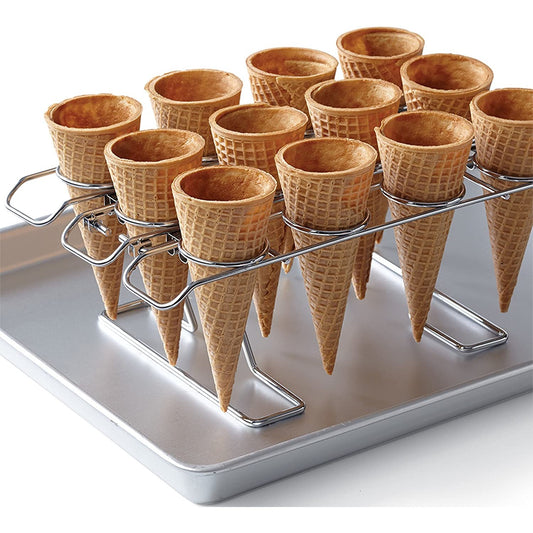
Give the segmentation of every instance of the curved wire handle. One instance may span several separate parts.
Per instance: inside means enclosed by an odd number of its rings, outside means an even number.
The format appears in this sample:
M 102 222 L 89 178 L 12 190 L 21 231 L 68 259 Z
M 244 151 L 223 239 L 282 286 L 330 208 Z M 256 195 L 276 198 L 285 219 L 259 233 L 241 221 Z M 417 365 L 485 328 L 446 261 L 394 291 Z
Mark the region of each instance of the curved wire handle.
M 129 246 L 133 247 L 148 243 L 152 238 L 167 234 L 172 231 L 177 231 L 179 226 L 170 227 L 166 226 L 164 230 L 160 230 L 146 233 L 129 238 L 124 235 L 119 236 L 120 243 L 117 247 L 108 257 L 98 260 L 93 258 L 83 251 L 75 247 L 69 242 L 69 238 L 72 231 L 82 220 L 87 220 L 91 225 L 91 219 L 95 220 L 104 215 L 112 216 L 116 216 L 116 202 L 114 204 L 107 206 L 86 211 L 75 217 L 65 228 L 61 236 L 61 243 L 63 247 L 76 256 L 93 266 L 102 267 L 113 263 Z M 105 235 L 107 234 L 108 228 L 99 222 L 93 224 L 96 229 Z
M 89 200 L 98 198 L 107 194 L 113 190 L 111 186 L 102 187 L 97 189 L 98 192 L 89 193 L 75 198 L 64 201 L 58 209 L 50 215 L 45 217 L 34 218 L 12 205 L 12 200 L 17 191 L 28 182 L 58 172 L 58 168 L 52 168 L 22 177 L 17 183 L 13 189 L 9 192 L 5 201 L 6 208 L 33 226 L 38 227 L 46 226 L 54 221 L 68 208 L 73 205 Z

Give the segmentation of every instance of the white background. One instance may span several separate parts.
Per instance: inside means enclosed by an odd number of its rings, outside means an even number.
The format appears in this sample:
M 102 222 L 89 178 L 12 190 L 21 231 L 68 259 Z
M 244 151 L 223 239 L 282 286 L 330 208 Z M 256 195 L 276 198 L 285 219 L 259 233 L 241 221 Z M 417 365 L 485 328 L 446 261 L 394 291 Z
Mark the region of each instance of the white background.
M 533 405 L 528 395 L 270 485 L 226 502 L 233 510 L 197 506 L 187 501 L 0 357 L 0 531 L 166 531 L 207 526 L 260 530 L 283 529 L 281 520 L 296 516 L 299 530 L 330 527 L 340 519 L 349 519 L 349 529 L 380 530 L 382 523 L 397 530 L 442 531 L 468 524 L 475 529 L 516 531 L 514 524 L 533 500 Z M 0 196 L 4 197 L 20 176 L 56 165 L 56 158 L 42 114 L 50 104 L 75 95 L 102 92 L 130 95 L 144 103 L 142 129 L 156 126 L 143 85 L 154 76 L 171 70 L 204 67 L 234 72 L 245 82 L 241 102 L 251 102 L 244 59 L 253 51 L 276 46 L 300 46 L 320 49 L 336 56 L 335 38 L 346 31 L 367 26 L 397 26 L 420 33 L 426 40 L 425 53 L 453 52 L 481 59 L 495 71 L 493 87 L 533 87 L 531 17 L 523 11 L 527 2 L 511 0 L 496 4 L 489 1 L 405 2 L 392 1 L 366 2 L 348 1 L 296 2 L 272 0 L 261 2 L 163 1 L 19 2 L 3 8 L 0 36 L 2 54 L 1 113 L 2 174 Z M 264 514 L 247 506 L 311 506 L 303 509 Z M 54 205 L 55 190 L 38 195 L 39 209 L 47 213 Z M 17 222 L 16 218 L 0 208 L 0 227 Z M 312 509 L 323 506 L 341 506 L 345 509 Z M 403 507 L 393 511 L 384 507 Z

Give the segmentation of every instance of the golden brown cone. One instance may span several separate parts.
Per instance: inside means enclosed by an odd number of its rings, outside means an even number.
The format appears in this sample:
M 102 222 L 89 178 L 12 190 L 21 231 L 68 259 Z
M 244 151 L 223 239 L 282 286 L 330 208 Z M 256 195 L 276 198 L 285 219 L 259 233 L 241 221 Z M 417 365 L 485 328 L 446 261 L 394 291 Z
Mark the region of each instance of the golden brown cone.
M 250 166 L 270 173 L 277 181 L 278 190 L 282 190 L 279 183 L 274 157 L 278 150 L 286 144 L 303 138 L 308 118 L 303 112 L 288 106 L 271 106 L 267 104 L 258 103 L 228 107 L 214 113 L 210 118 L 210 124 L 219 163 L 223 165 L 239 165 Z M 279 262 L 259 270 L 253 299 L 262 335 L 266 337 L 270 334 L 281 267 Z M 269 219 L 267 237 L 271 248 L 281 252 L 285 247 L 286 227 L 281 216 Z M 273 207 L 273 213 L 281 212 L 283 205 L 276 202 Z
M 469 121 L 457 115 L 436 111 L 414 111 L 394 115 L 384 120 L 380 128 L 376 128 L 376 132 L 383 170 L 383 186 L 385 191 L 399 198 L 417 202 L 441 202 L 456 198 L 462 191 L 464 174 L 473 136 L 473 128 Z M 420 341 L 427 318 L 453 213 L 448 212 L 395 227 L 395 236 L 414 338 Z M 425 208 L 401 205 L 389 199 L 389 207 L 394 218 L 422 212 Z
M 403 29 L 383 27 L 374 28 L 363 28 L 348 32 L 337 38 L 337 46 L 341 67 L 345 78 L 377 78 L 391 82 L 401 88 L 400 66 L 410 58 L 423 54 L 424 39 L 417 34 Z
M 174 71 L 155 77 L 146 84 L 145 89 L 149 95 L 158 128 L 171 128 L 188 130 L 201 134 L 205 141 L 204 156 L 210 156 L 215 155 L 215 148 L 210 130 L 209 121 L 210 115 L 219 109 L 239 103 L 243 83 L 236 75 L 227 72 L 210 69 L 193 69 L 195 70 Z
M 276 156 L 276 163 L 285 198 L 286 215 L 289 220 L 304 227 L 323 231 L 342 230 L 354 227 L 366 217 L 366 204 L 377 155 L 376 151 L 371 146 L 356 140 L 336 138 L 320 138 L 295 142 L 283 147 Z M 357 246 L 358 238 L 299 256 L 302 274 L 324 368 L 329 375 L 333 372 Z M 308 234 L 292 228 L 296 249 L 327 240 L 332 237 Z
M 478 162 L 486 169 L 508 176 L 523 177 L 533 176 L 533 89 L 498 89 L 480 95 L 474 98 L 471 104 L 472 121 L 474 127 Z M 485 206 L 499 297 L 500 310 L 505 313 L 509 307 L 533 225 L 533 190 L 529 190 L 510 195 L 507 201 L 499 198 L 485 202 Z M 496 179 L 483 172 L 482 177 L 494 187 L 500 190 L 508 189 L 520 183 Z
M 304 96 L 306 90 L 311 86 L 321 81 L 334 78 L 338 62 L 333 56 L 321 51 L 303 48 L 286 47 L 263 50 L 250 55 L 246 60 L 254 102 L 263 102 L 271 105 L 290 106 L 300 110 L 308 116 L 308 111 Z
M 470 111 L 469 104 L 474 96 L 489 89 L 493 79 L 493 72 L 489 67 L 477 59 L 455 54 L 428 54 L 411 59 L 402 65 L 400 71 L 405 98 L 408 110 L 438 110 L 457 114 L 470 120 Z
M 402 91 L 397 85 L 383 80 L 366 78 L 356 78 L 341 80 L 331 80 L 320 83 L 310 88 L 305 95 L 315 133 L 318 137 L 339 137 L 357 139 L 369 144 L 377 150 L 377 143 L 374 128 L 379 126 L 384 118 L 398 112 Z M 366 293 L 366 288 L 369 278 L 375 242 L 381 238 L 382 232 L 360 237 L 352 278 L 352 282 L 358 298 L 363 299 Z M 384 223 L 388 207 L 387 201 L 378 188 L 371 191 L 367 207 L 370 215 L 369 227 Z
M 366 294 L 366 290 L 370 277 L 372 257 L 376 242 L 378 242 L 377 234 L 382 235 L 382 231 L 374 234 L 365 235 L 357 239 L 359 242 L 355 258 L 352 276 L 352 284 L 354 288 L 356 296 L 359 300 L 363 300 Z M 370 217 L 367 226 L 370 227 L 377 226 L 385 223 L 388 207 L 388 203 L 379 186 L 381 175 L 378 175 L 373 182 L 374 187 L 370 190 L 367 202 L 367 207 Z
M 205 142 L 199 134 L 182 130 L 161 129 L 157 130 L 146 130 L 122 136 L 109 143 L 104 151 L 122 213 L 132 219 L 148 222 L 169 222 L 177 219 L 171 187 L 173 179 L 181 172 L 200 166 Z M 176 297 L 187 284 L 188 268 L 179 258 L 177 254 L 172 256 L 167 253 L 153 255 L 140 264 L 141 273 L 148 295 L 162 303 L 170 301 Z M 153 310 L 167 357 L 171 364 L 175 365 L 178 357 L 183 313 L 183 304 L 168 310 Z M 155 230 L 153 229 L 126 223 L 128 236 L 133 237 Z M 156 245 L 165 242 L 165 236 L 152 239 L 151 244 Z
M 59 161 L 59 166 L 63 175 L 69 179 L 80 183 L 97 184 L 111 183 L 111 179 L 104 156 L 104 148 L 107 142 L 120 135 L 139 129 L 142 107 L 140 103 L 130 97 L 107 94 L 98 94 L 75 97 L 50 106 L 45 115 L 46 120 Z M 123 255 L 109 265 L 102 267 L 92 267 L 107 314 L 112 320 L 116 319 L 119 299 L 123 262 Z M 81 223 L 79 225 L 85 247 L 89 256 L 97 260 L 107 258 L 118 246 L 118 236 L 122 231 L 122 226 L 116 218 L 108 217 L 106 221 L 110 233 L 107 237 L 96 231 L 91 231 Z M 75 204 L 74 209 L 76 216 L 85 211 L 105 206 L 105 201 L 103 197 Z M 71 198 L 76 198 L 92 191 L 68 185 L 67 189 Z
M 263 171 L 249 167 L 237 166 L 213 166 L 186 172 L 177 177 L 172 186 L 184 247 L 191 254 L 201 259 L 220 262 L 231 262 L 248 260 L 258 256 L 265 247 L 268 221 L 276 188 L 276 182 L 272 176 Z M 257 277 L 257 269 L 200 286 L 195 291 L 210 363 L 221 410 L 226 411 L 229 404 L 251 301 Z M 221 268 L 201 265 L 190 261 L 191 277 L 195 280 L 223 272 Z

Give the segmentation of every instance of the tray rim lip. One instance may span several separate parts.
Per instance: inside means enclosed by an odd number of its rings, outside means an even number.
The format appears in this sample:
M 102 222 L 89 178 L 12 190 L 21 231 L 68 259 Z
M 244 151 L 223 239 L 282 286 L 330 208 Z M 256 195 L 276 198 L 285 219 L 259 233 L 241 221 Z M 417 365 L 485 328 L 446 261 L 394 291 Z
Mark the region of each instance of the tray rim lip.
M 12 337 L 0 327 L 0 347 L 5 343 L 19 354 L 58 383 L 83 402 L 117 426 L 122 431 L 174 468 L 195 476 L 205 476 L 218 475 L 263 462 L 275 456 L 313 445 L 355 430 L 364 426 L 380 422 L 443 400 L 450 397 L 456 397 L 460 394 L 530 372 L 533 376 L 533 361 L 523 362 L 512 367 L 464 383 L 422 398 L 403 403 L 348 422 L 343 422 L 255 451 L 221 462 L 203 465 L 195 465 L 181 461 L 164 451 L 147 437 L 132 427 L 125 421 L 106 407 L 100 404 L 83 390 Z M 13 359 L 4 354 L 2 349 L 0 355 L 22 371 Z M 252 428 L 250 431 L 259 431 L 267 428 Z M 50 388 L 39 384 L 51 393 Z M 39 382 L 34 376 L 29 375 L 33 380 Z

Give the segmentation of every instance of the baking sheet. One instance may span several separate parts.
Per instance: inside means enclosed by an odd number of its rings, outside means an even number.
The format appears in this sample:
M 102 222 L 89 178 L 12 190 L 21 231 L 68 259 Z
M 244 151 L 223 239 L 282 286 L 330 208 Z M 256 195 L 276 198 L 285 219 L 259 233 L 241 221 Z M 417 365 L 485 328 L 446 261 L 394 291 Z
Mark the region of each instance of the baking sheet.
M 499 314 L 483 205 L 456 211 L 437 287 L 510 332 L 507 344 L 471 356 L 461 355 L 426 335 L 419 345 L 412 340 L 401 280 L 375 263 L 365 301 L 359 303 L 351 292 L 335 371 L 330 377 L 322 369 L 299 269 L 281 278 L 272 335 L 267 339 L 261 338 L 252 308 L 247 330 L 259 366 L 307 402 L 304 415 L 263 428 L 249 428 L 222 414 L 215 405 L 194 393 L 165 370 L 116 335 L 98 318 L 102 307 L 90 267 L 64 252 L 58 244 L 65 218 L 44 229 L 22 227 L 2 232 L 2 261 L 1 352 L 191 500 L 199 502 L 216 501 L 289 474 L 530 389 L 532 380 L 531 326 L 532 320 L 531 244 L 528 248 L 509 314 Z M 241 360 L 232 403 L 256 416 L 288 405 L 253 379 Z M 200 330 L 193 334 L 183 333 L 179 364 L 204 384 L 213 386 Z M 120 317 L 119 324 L 159 350 L 161 345 L 148 309 Z M 487 334 L 476 326 L 465 325 L 440 304 L 432 307 L 430 322 L 458 333 L 468 341 Z M 392 231 L 387 231 L 379 250 L 386 258 L 396 258 Z M 122 293 L 124 302 L 134 299 L 126 290 Z

